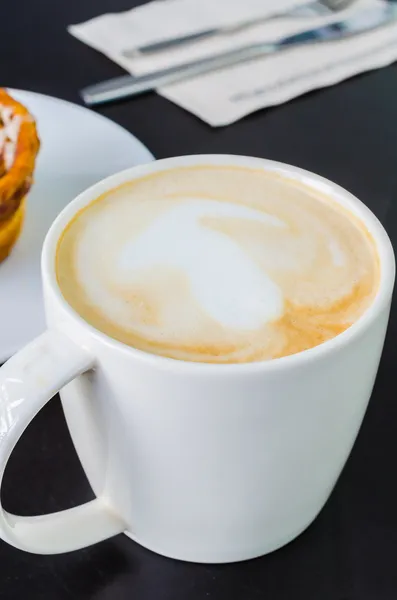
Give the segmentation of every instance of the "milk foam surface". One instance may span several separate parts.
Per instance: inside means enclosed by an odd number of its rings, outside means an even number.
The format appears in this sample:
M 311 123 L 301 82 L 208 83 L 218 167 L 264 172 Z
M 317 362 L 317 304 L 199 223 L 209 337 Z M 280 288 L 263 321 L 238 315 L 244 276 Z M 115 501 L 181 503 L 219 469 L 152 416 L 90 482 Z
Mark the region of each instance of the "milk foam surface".
M 360 316 L 371 302 L 377 290 L 379 267 L 374 243 L 361 223 L 330 200 L 319 197 L 318 193 L 295 182 L 263 171 L 238 168 L 206 166 L 176 169 L 142 178 L 111 191 L 80 212 L 64 232 L 57 251 L 57 277 L 65 298 L 88 322 L 109 335 L 137 348 L 179 359 L 209 362 L 242 362 L 279 357 L 312 347 L 342 332 Z

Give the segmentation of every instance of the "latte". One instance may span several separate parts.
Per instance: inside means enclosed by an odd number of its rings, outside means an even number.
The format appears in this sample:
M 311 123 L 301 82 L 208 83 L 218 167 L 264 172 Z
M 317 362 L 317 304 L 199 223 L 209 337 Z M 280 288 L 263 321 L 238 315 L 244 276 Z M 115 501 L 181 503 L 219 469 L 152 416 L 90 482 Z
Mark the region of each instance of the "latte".
M 215 166 L 177 167 L 146 176 L 109 191 L 80 211 L 65 229 L 59 241 L 56 256 L 57 279 L 64 298 L 90 325 L 123 343 L 148 352 L 182 360 L 215 363 L 234 363 L 267 360 L 303 351 L 332 338 L 345 330 L 363 314 L 376 296 L 380 274 L 377 252 L 372 238 L 358 218 L 316 190 L 277 174 L 257 169 Z

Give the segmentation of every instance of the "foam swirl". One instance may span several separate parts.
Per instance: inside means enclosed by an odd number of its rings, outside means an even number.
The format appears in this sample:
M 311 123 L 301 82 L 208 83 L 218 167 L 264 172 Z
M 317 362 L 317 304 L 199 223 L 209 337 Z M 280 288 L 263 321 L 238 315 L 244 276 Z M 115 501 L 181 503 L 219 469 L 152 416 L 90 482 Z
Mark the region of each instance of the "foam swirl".
M 59 284 L 66 299 L 86 320 L 109 335 L 137 348 L 179 359 L 210 362 L 242 362 L 279 357 L 312 347 L 342 332 L 361 315 L 372 300 L 378 285 L 379 267 L 374 244 L 362 224 L 331 201 L 320 197 L 315 191 L 287 179 L 258 170 L 221 167 L 190 167 L 157 173 L 112 190 L 80 212 L 64 232 L 57 251 L 57 272 Z

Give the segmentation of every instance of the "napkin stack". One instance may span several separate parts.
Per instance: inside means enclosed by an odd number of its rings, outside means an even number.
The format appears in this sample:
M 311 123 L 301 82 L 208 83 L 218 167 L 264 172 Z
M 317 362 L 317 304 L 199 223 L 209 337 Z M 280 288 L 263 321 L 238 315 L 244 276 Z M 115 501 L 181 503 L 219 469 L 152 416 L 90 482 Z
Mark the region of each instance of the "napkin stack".
M 126 12 L 102 15 L 79 25 L 71 25 L 68 29 L 71 34 L 83 42 L 100 51 L 132 74 L 139 75 L 260 41 L 272 41 L 328 23 L 339 21 L 355 14 L 371 10 L 386 4 L 385 0 L 356 0 L 349 8 L 325 17 L 313 17 L 309 9 L 304 17 L 277 18 L 272 20 L 266 18 L 301 5 L 307 5 L 307 0 L 172 0 L 156 0 Z M 227 125 L 258 109 L 282 103 L 311 90 L 331 85 L 361 72 L 387 65 L 397 60 L 397 22 L 385 27 L 343 40 L 297 48 L 203 75 L 158 89 L 158 93 L 194 114 L 212 126 Z M 232 34 L 222 35 L 151 55 L 133 55 L 133 50 L 139 46 L 175 36 L 234 23 L 257 17 L 256 24 Z

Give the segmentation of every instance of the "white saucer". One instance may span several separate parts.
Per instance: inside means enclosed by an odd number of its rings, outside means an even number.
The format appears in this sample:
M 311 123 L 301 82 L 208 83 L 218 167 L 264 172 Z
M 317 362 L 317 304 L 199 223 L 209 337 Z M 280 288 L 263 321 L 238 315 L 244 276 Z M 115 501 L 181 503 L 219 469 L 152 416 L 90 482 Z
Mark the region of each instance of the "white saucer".
M 42 332 L 45 326 L 40 274 L 40 257 L 42 242 L 51 223 L 64 206 L 83 190 L 104 177 L 126 168 L 153 160 L 153 156 L 144 145 L 131 134 L 113 122 L 89 110 L 61 100 L 26 91 L 10 90 L 11 94 L 25 105 L 37 119 L 38 129 L 42 144 L 37 162 L 34 185 L 28 197 L 26 220 L 22 234 L 10 257 L 0 264 L 0 362 L 4 361 L 29 341 Z

